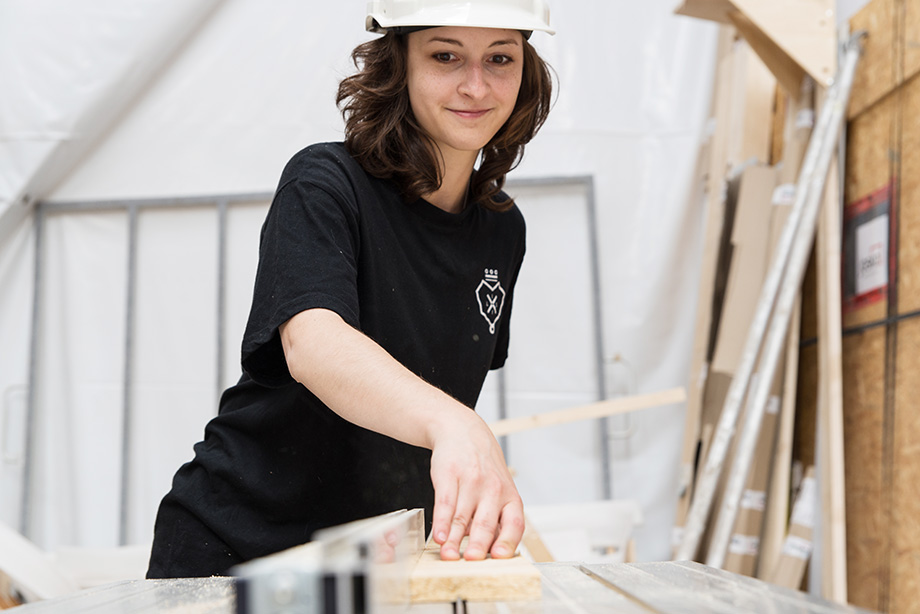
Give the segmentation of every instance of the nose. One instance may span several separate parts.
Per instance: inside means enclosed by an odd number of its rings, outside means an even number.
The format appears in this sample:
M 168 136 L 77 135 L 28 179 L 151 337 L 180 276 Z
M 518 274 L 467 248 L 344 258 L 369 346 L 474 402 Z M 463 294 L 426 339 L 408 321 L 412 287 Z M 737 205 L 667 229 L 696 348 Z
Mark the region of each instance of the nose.
M 483 67 L 479 63 L 473 62 L 468 65 L 463 72 L 462 79 L 458 88 L 459 93 L 474 99 L 479 99 L 485 96 L 489 88 L 487 77 L 484 73 Z

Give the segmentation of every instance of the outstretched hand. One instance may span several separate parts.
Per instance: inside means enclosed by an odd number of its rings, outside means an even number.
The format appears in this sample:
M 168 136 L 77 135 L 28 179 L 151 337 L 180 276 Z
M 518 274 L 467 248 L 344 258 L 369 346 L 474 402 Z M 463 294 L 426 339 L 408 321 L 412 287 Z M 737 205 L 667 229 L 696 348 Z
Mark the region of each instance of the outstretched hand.
M 505 461 L 501 449 L 491 431 L 480 417 L 471 410 L 460 428 L 451 428 L 437 438 L 432 448 L 431 476 L 435 492 L 432 533 L 436 542 L 441 545 L 441 559 L 456 560 L 460 558 L 460 542 L 468 534 L 469 538 L 464 555 L 465 560 L 481 560 L 489 553 L 494 558 L 508 558 L 514 555 L 524 531 L 523 505 Z

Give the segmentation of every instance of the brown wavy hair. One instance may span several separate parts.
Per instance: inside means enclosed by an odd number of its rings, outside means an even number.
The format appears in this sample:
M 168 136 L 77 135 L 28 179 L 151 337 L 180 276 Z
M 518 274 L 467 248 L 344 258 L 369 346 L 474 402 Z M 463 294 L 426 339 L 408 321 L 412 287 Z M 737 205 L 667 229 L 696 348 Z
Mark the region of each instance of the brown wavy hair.
M 389 32 L 383 36 L 361 44 L 353 50 L 351 57 L 358 71 L 340 82 L 336 100 L 345 120 L 345 145 L 350 154 L 373 176 L 394 181 L 405 199 L 411 201 L 438 189 L 442 181 L 435 148 L 418 123 L 410 107 L 407 78 L 407 36 Z M 547 118 L 551 106 L 552 82 L 549 67 L 527 41 L 523 40 L 523 63 L 522 80 L 515 106 L 509 118 L 482 150 L 479 167 L 472 175 L 469 200 L 500 212 L 513 206 L 513 200 L 498 198 L 507 173 L 520 163 L 525 146 L 536 134 Z

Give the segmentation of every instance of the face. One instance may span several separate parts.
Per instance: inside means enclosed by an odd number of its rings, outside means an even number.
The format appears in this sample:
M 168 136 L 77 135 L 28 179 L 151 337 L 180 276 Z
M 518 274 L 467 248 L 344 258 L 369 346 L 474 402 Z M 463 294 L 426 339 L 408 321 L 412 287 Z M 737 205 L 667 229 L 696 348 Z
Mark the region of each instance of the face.
M 456 27 L 437 27 L 408 34 L 408 86 L 411 108 L 421 127 L 446 157 L 455 151 L 474 155 L 485 146 L 511 115 L 521 84 L 523 65 L 523 37 L 519 31 L 484 28 Z

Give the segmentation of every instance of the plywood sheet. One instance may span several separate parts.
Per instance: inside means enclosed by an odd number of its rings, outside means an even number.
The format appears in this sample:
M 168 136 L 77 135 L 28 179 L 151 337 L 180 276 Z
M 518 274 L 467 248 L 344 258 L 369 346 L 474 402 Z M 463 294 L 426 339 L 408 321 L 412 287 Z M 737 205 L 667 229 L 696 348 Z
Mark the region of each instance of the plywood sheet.
M 904 15 L 903 20 L 904 34 L 903 53 L 904 75 L 905 81 L 911 79 L 920 73 L 920 3 L 913 1 L 904 1 Z
M 899 174 L 900 194 L 899 236 L 898 311 L 902 314 L 920 309 L 920 111 L 920 74 L 900 88 L 900 101 L 901 166 Z M 919 6 L 920 2 L 912 2 Z
M 410 576 L 410 591 L 412 603 L 454 602 L 460 599 L 471 601 L 518 601 L 539 600 L 541 596 L 541 584 L 540 573 L 531 562 L 519 555 L 509 559 L 487 559 L 479 561 L 444 561 L 440 559 L 439 546 L 432 542 L 426 548 Z
M 876 609 L 880 608 L 880 571 L 885 550 L 884 536 L 887 530 L 887 515 L 883 507 L 884 486 L 882 479 L 885 381 L 885 365 L 886 331 L 884 327 L 878 327 L 844 337 L 844 404 L 845 464 L 849 469 L 846 476 L 847 502 L 847 544 L 849 600 L 856 605 Z
M 897 156 L 897 142 L 893 133 L 895 126 L 893 122 L 897 109 L 898 97 L 895 92 L 849 123 L 848 133 L 845 190 L 845 203 L 852 203 L 874 193 L 890 183 L 894 169 L 892 160 Z M 844 328 L 880 321 L 886 318 L 888 308 L 886 299 L 845 314 L 843 321 Z
M 920 483 L 920 413 L 917 409 L 917 400 L 920 396 L 920 379 L 917 375 L 920 364 L 920 319 L 914 318 L 900 322 L 898 326 L 897 369 L 895 402 L 894 449 L 891 458 L 892 466 L 891 503 L 891 578 L 889 603 L 891 612 L 903 612 L 914 611 L 917 607 L 920 594 L 920 559 L 917 555 L 920 550 L 920 495 L 917 488 Z
M 857 68 L 848 109 L 848 117 L 854 118 L 882 99 L 897 86 L 896 63 L 897 36 L 896 15 L 901 0 L 872 0 L 850 20 L 850 31 L 866 30 L 869 35 L 864 41 L 864 55 Z

